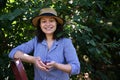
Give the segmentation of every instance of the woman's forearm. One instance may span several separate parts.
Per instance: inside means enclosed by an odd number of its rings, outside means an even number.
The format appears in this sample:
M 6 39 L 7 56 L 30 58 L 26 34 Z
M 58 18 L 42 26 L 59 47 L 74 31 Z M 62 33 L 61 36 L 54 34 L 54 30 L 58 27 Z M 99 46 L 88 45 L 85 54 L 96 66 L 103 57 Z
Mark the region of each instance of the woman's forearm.
M 55 67 L 60 70 L 61 70 L 70 74 L 71 72 L 71 65 L 67 64 L 63 64 L 55 63 Z
M 36 62 L 35 61 L 35 57 L 31 56 L 20 51 L 17 51 L 14 56 L 14 58 L 18 58 L 25 62 L 32 63 Z

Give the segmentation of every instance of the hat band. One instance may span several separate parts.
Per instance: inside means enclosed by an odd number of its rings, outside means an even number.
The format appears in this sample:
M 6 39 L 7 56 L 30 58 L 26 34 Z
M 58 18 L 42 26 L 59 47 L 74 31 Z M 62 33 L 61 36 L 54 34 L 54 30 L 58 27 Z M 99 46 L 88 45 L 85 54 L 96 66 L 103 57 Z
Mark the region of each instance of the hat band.
M 51 13 L 44 13 L 39 15 L 40 16 L 57 16 Z

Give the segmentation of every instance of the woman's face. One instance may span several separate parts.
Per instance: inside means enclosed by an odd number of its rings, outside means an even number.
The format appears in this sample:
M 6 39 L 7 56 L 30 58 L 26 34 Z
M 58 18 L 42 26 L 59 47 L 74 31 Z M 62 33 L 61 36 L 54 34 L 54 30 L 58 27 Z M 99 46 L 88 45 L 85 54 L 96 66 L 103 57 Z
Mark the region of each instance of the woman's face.
M 57 26 L 56 27 L 57 23 L 56 20 L 54 20 L 56 19 L 50 16 L 45 16 L 41 18 L 40 21 L 40 26 L 42 31 L 47 35 L 48 34 L 52 34 L 52 36 L 55 31 Z

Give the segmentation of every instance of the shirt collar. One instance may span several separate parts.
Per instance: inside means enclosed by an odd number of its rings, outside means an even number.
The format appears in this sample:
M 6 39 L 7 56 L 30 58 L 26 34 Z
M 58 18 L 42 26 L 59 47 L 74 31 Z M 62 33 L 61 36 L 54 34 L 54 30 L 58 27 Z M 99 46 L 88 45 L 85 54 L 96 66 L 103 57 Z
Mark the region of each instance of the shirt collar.
M 53 45 L 56 45 L 57 46 L 59 42 L 59 40 L 54 40 Z M 44 39 L 41 43 L 41 44 L 46 45 L 47 45 L 47 41 Z

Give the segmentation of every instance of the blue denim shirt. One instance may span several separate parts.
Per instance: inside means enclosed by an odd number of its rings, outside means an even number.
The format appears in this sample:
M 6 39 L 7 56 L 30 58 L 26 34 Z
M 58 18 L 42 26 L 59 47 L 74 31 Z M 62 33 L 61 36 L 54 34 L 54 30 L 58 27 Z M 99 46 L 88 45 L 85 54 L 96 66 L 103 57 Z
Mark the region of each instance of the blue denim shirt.
M 50 49 L 49 51 L 48 49 L 46 40 L 44 40 L 40 43 L 37 42 L 37 37 L 34 37 L 33 39 L 16 47 L 17 48 L 13 48 L 9 54 L 9 57 L 12 58 L 13 58 L 14 55 L 16 51 L 20 50 L 21 51 L 25 53 L 25 54 L 29 54 L 30 52 L 34 50 L 34 56 L 39 57 L 43 60 L 41 61 L 56 61 L 57 63 L 66 64 L 70 64 L 72 66 L 71 75 L 79 74 L 80 70 L 80 63 L 77 56 L 76 51 L 72 43 L 71 39 L 65 38 L 61 39 L 57 41 L 58 40 L 55 40 L 51 48 Z M 50 69 L 48 72 L 44 71 L 43 71 L 39 69 L 35 66 L 34 67 L 34 80 L 69 80 L 70 74 L 67 73 L 62 71 L 55 68 Z

